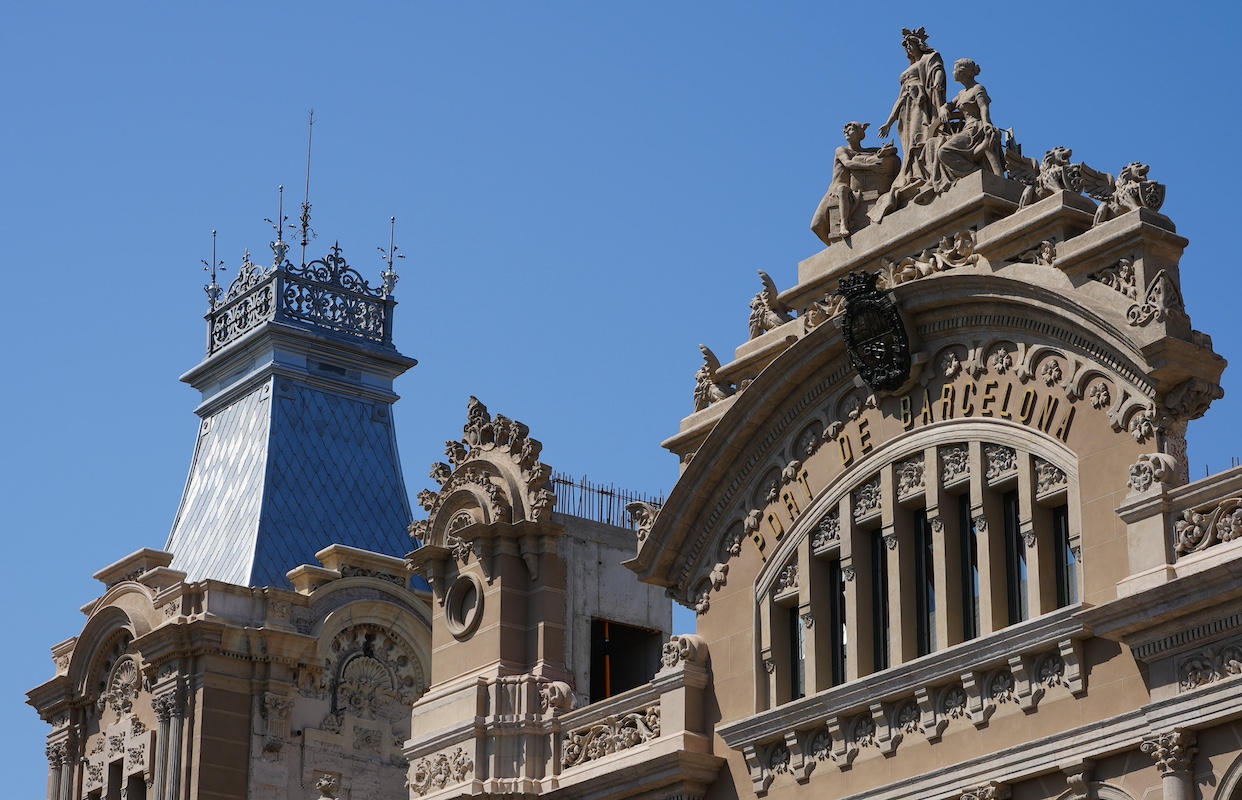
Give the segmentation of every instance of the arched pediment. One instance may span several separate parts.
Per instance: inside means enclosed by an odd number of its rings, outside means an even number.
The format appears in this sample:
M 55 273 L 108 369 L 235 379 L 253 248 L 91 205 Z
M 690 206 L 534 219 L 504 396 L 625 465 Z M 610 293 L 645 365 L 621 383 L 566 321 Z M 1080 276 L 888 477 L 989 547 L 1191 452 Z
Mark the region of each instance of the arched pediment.
M 418 494 L 418 502 L 428 514 L 428 519 L 416 521 L 410 526 L 411 534 L 426 544 L 447 548 L 450 535 L 473 524 L 515 523 L 538 520 L 551 511 L 556 501 L 548 482 L 552 469 L 540 461 L 541 443 L 530 437 L 527 425 L 498 414 L 493 417 L 482 403 L 472 396 L 468 405 L 468 415 L 461 440 L 446 442 L 447 463 L 434 463 L 429 476 L 439 484 L 438 490 L 425 489 Z
M 1097 273 L 1066 274 L 1046 265 L 980 262 L 901 283 L 889 289 L 909 337 L 913 365 L 909 379 L 897 391 L 873 391 L 853 367 L 840 327 L 825 322 L 833 304 L 818 318 L 808 314 L 766 335 L 788 343 L 734 395 L 686 420 L 681 434 L 665 443 L 689 462 L 640 547 L 633 566 L 646 581 L 668 586 L 682 603 L 704 610 L 704 591 L 722 586 L 740 531 L 763 549 L 761 562 L 770 557 L 767 541 L 780 537 L 833 485 L 879 451 L 918 431 L 968 420 L 991 420 L 1051 442 L 1071 454 L 1099 447 L 1110 436 L 1138 448 L 1183 454 L 1185 422 L 1201 414 L 1220 390 L 1214 383 L 1224 365 L 1187 326 L 1184 339 L 1133 322 L 1135 299 L 1104 284 Z M 722 372 L 741 375 L 746 347 Z M 765 344 L 761 338 L 749 346 L 755 352 Z M 1031 270 L 1049 272 L 1034 281 Z

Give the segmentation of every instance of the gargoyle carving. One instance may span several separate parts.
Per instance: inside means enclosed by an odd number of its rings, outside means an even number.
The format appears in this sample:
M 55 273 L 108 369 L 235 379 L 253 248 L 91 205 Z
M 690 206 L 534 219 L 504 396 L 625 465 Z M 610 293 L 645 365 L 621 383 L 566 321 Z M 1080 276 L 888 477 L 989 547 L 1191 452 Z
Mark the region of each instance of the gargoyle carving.
M 792 320 L 790 313 L 791 309 L 779 300 L 778 291 L 773 281 L 765 271 L 757 270 L 763 281 L 764 288 L 750 302 L 751 313 L 749 322 L 750 338 L 754 339 L 767 331 L 773 330 Z
M 731 381 L 726 380 L 718 375 L 721 365 L 718 359 L 706 345 L 700 344 L 705 364 L 695 374 L 696 385 L 694 395 L 694 405 L 695 411 L 700 411 L 721 400 L 734 394 L 736 390 Z

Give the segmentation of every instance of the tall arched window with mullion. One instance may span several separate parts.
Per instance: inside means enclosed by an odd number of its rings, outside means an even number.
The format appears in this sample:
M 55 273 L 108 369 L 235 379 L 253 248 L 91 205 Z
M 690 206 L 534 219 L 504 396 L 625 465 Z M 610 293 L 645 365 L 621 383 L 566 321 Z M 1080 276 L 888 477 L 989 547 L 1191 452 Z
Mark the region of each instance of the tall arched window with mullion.
M 978 637 L 980 633 L 980 581 L 977 530 L 972 517 L 969 493 L 958 496 L 958 519 L 962 610 L 962 640 L 967 641 Z
M 890 667 L 890 630 L 888 562 L 886 548 L 881 530 L 876 530 L 871 533 L 870 549 L 871 563 L 872 638 L 873 658 L 872 670 L 877 672 Z
M 936 599 L 934 542 L 926 510 L 922 508 L 913 514 L 916 600 L 917 650 L 919 656 L 926 655 L 936 650 Z
M 1062 505 L 1052 509 L 1054 557 L 1057 580 L 1057 606 L 1062 607 L 1079 603 L 1078 571 L 1077 558 L 1072 548 L 1069 524 L 1069 505 Z
M 1020 529 L 1020 512 L 1019 491 L 1011 490 L 1003 495 L 1002 501 L 1004 517 L 1004 544 L 1006 563 L 1006 582 L 1009 625 L 1029 619 L 1029 602 L 1026 548 Z

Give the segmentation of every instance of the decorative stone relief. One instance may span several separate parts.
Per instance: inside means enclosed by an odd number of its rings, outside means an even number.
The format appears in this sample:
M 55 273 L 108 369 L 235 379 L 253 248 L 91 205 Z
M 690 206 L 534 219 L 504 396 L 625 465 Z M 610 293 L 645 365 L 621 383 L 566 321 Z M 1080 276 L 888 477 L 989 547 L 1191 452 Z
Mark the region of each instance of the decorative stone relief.
M 877 476 L 856 491 L 855 496 L 854 516 L 859 519 L 879 510 L 881 498 L 880 478 Z
M 924 487 L 924 457 L 922 453 L 915 457 L 899 464 L 896 469 L 898 484 L 898 496 L 904 496 Z
M 320 800 L 335 800 L 339 789 L 339 778 L 334 775 L 321 775 L 316 782 L 316 789 L 320 794 Z
M 959 800 L 1009 800 L 1012 796 L 1011 789 L 1008 785 L 993 781 L 963 791 Z
M 1137 299 L 1138 289 L 1132 259 L 1122 258 L 1115 265 L 1092 275 L 1091 277 L 1133 301 Z
M 682 663 L 702 665 L 706 663 L 708 655 L 707 645 L 704 639 L 696 634 L 672 635 L 662 648 L 661 659 L 662 668 L 671 669 Z
M 1102 381 L 1094 384 L 1089 391 L 1088 395 L 1093 408 L 1101 410 L 1106 409 L 1111 405 L 1111 396 L 1108 384 Z
M 986 697 L 997 704 L 1016 702 L 1014 674 L 1008 669 L 1001 669 L 992 673 L 989 677 L 986 684 Z
M 1012 448 L 1006 446 L 994 444 L 984 444 L 984 450 L 986 469 L 985 477 L 989 481 L 993 481 L 1016 469 L 1016 451 Z
M 1013 367 L 1013 359 L 1009 350 L 1005 347 L 1001 346 L 994 351 L 989 362 L 992 370 L 999 375 L 1004 375 Z
M 1163 322 L 1170 318 L 1179 318 L 1185 316 L 1183 300 L 1181 294 L 1167 270 L 1160 270 L 1152 279 L 1144 293 L 1142 302 L 1133 304 L 1127 311 L 1127 320 L 1131 326 L 1144 326 L 1152 321 Z
M 1051 267 L 1055 265 L 1056 257 L 1056 242 L 1053 240 L 1043 240 L 1035 247 L 1020 254 L 1018 260 L 1028 263 L 1035 264 L 1041 266 Z
M 1207 647 L 1200 651 L 1179 660 L 1178 665 L 1179 688 L 1183 691 L 1190 691 L 1216 681 L 1242 674 L 1242 641 L 1234 640 L 1226 643 L 1218 643 Z
M 969 448 L 965 445 L 956 445 L 954 446 L 944 447 L 939 450 L 942 472 L 942 483 L 949 484 L 969 474 Z
M 791 770 L 791 754 L 787 745 L 783 741 L 777 743 L 770 748 L 768 756 L 768 771 L 773 774 L 789 773 Z
M 645 541 L 655 523 L 656 517 L 659 512 L 659 507 L 651 503 L 640 501 L 627 503 L 626 510 L 635 527 L 638 543 Z
M 643 711 L 631 712 L 608 718 L 583 730 L 569 732 L 565 736 L 562 757 L 562 766 L 567 768 L 579 765 L 660 737 L 660 709 L 658 705 L 649 707 Z
M 122 716 L 131 712 L 140 687 L 140 674 L 136 659 L 130 655 L 123 655 L 115 662 L 107 681 L 107 690 L 101 694 L 97 702 L 98 707 L 101 711 L 107 707 L 116 714 L 118 719 Z
M 878 274 L 877 289 L 888 290 L 902 284 L 957 267 L 972 266 L 979 262 L 981 256 L 974 252 L 975 244 L 974 231 L 967 229 L 957 233 L 952 237 L 946 236 L 942 238 L 935 249 L 928 249 L 917 255 L 896 261 L 881 257 L 881 268 Z
M 799 587 L 799 573 L 797 563 L 791 563 L 785 567 L 780 573 L 777 578 L 773 588 L 774 594 L 780 595 L 790 592 L 797 591 Z
M 1164 398 L 1164 404 L 1171 417 L 1180 421 L 1189 421 L 1200 418 L 1205 414 L 1212 402 L 1224 396 L 1224 391 L 1220 386 L 1200 378 L 1192 377 L 1172 389 Z
M 1063 379 L 1063 374 L 1060 362 L 1055 359 L 1048 359 L 1041 365 L 1040 376 L 1046 386 L 1051 387 Z
M 795 457 L 804 459 L 814 454 L 822 444 L 823 423 L 815 419 L 797 436 L 795 447 Z
M 1067 477 L 1065 472 L 1053 464 L 1041 458 L 1035 457 L 1036 496 L 1044 496 L 1067 485 Z
M 441 789 L 450 784 L 463 782 L 473 774 L 474 766 L 473 761 L 460 746 L 451 753 L 442 753 L 422 760 L 411 768 L 408 781 L 409 788 L 419 795 L 424 795 L 431 791 Z
M 1145 410 L 1137 413 L 1132 416 L 1129 423 L 1128 429 L 1133 439 L 1139 443 L 1143 443 L 1155 436 L 1156 430 L 1154 419 L 1155 415 L 1152 410 Z
M 1128 485 L 1133 493 L 1142 493 L 1159 483 L 1171 483 L 1178 474 L 1178 462 L 1171 456 L 1160 453 L 1140 455 L 1137 462 L 1130 467 Z
M 772 278 L 763 270 L 758 271 L 763 283 L 763 288 L 750 302 L 751 313 L 749 323 L 750 338 L 754 339 L 766 332 L 777 328 L 793 319 L 790 313 L 791 309 L 779 300 L 779 293 Z
M 547 681 L 540 684 L 540 705 L 542 713 L 551 713 L 555 711 L 567 712 L 574 708 L 575 700 L 571 687 L 568 683 L 561 681 Z
M 719 360 L 706 345 L 699 345 L 705 363 L 695 374 L 694 411 L 702 411 L 711 405 L 732 395 L 737 391 L 732 382 L 720 377 L 718 373 L 721 366 Z
M 813 301 L 801 316 L 804 333 L 808 333 L 825 322 L 842 314 L 845 306 L 845 298 L 837 292 L 831 294 L 825 294 L 822 300 Z
M 329 646 L 326 670 L 332 681 L 330 692 L 333 714 L 348 713 L 365 720 L 382 719 L 395 722 L 405 717 L 413 703 L 425 689 L 422 667 L 409 647 L 380 626 L 364 624 L 347 628 L 335 636 Z
M 942 373 L 947 379 L 952 380 L 956 378 L 962 371 L 962 366 L 958 356 L 955 352 L 949 351 L 941 358 L 940 365 L 940 369 Z
M 1149 166 L 1138 162 L 1133 162 L 1122 168 L 1114 182 L 1109 175 L 1109 182 L 1114 184 L 1111 191 L 1101 192 L 1099 196 L 1103 201 L 1097 209 L 1093 222 L 1093 226 L 1139 208 L 1146 208 L 1152 211 L 1159 211 L 1164 201 L 1166 190 L 1164 185 L 1154 181 L 1148 180 Z
M 838 509 L 833 509 L 824 515 L 816 526 L 812 539 L 812 545 L 816 550 L 828 546 L 831 542 L 840 541 L 840 515 Z
M 813 759 L 820 762 L 827 761 L 835 758 L 832 751 L 833 741 L 832 737 L 826 727 L 815 731 L 809 738 L 807 750 Z
M 913 734 L 919 732 L 921 725 L 921 714 L 917 703 L 913 700 L 909 700 L 899 706 L 894 716 L 894 727 L 904 734 Z
M 1141 746 L 1141 751 L 1151 756 L 1155 762 L 1158 770 L 1163 775 L 1191 772 L 1194 758 L 1198 751 L 1195 734 L 1191 731 L 1176 730 L 1158 734 L 1145 738 Z

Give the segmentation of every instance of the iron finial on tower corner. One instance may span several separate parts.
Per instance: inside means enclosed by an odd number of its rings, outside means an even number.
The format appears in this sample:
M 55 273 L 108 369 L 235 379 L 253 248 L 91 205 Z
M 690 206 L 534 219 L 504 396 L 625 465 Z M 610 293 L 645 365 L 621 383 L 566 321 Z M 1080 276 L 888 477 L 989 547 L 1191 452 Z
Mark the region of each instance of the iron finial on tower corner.
M 377 248 L 386 261 L 388 267 L 381 275 L 383 283 L 382 289 L 384 298 L 391 296 L 399 279 L 393 267 L 395 259 L 400 259 L 406 256 L 398 253 L 399 247 L 395 245 L 395 216 L 391 216 L 390 221 L 390 242 L 387 249 L 381 247 Z
M 269 244 L 274 254 L 274 261 L 273 266 L 279 268 L 285 261 L 285 257 L 289 248 L 288 244 L 283 239 L 283 233 L 288 217 L 283 214 L 283 185 L 279 185 L 278 190 L 278 213 L 275 221 L 268 219 L 264 220 L 274 227 L 277 234 L 277 239 Z
M 217 304 L 222 293 L 222 289 L 217 280 L 217 271 L 224 271 L 224 260 L 217 260 L 217 230 L 212 230 L 212 254 L 210 263 L 206 261 L 202 261 L 205 271 L 209 271 L 211 276 L 211 283 L 203 288 L 209 299 L 209 308 L 214 309 Z

